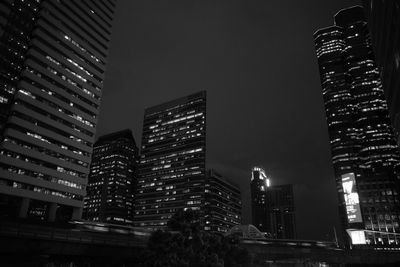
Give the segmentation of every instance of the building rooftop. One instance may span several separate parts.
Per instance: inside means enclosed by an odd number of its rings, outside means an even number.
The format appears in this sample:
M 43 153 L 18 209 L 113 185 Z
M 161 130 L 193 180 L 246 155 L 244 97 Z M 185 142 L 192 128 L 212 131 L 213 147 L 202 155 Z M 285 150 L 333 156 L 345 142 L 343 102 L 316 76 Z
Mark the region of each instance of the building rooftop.
M 119 138 L 124 138 L 131 139 L 135 144 L 136 146 L 136 143 L 132 133 L 131 129 L 125 129 L 123 130 L 122 130 L 104 135 L 101 136 L 97 139 L 96 144 L 96 145 L 107 142 L 113 141 Z

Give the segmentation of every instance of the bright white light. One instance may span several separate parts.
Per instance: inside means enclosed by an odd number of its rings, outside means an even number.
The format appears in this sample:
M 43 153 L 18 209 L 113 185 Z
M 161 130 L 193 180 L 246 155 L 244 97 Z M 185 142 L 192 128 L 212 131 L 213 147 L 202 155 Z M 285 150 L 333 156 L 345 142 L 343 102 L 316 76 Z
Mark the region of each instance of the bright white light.
M 358 223 L 363 221 L 361 214 L 359 202 L 359 197 L 356 186 L 356 182 L 354 173 L 348 173 L 350 174 L 346 174 L 342 175 L 342 185 L 344 198 L 346 206 L 347 216 L 349 224 L 350 223 Z
M 346 231 L 349 235 L 351 239 L 352 244 L 355 245 L 362 245 L 366 244 L 365 234 L 363 230 L 355 230 L 347 229 Z
M 267 186 L 265 187 L 270 187 L 270 180 L 267 176 L 264 169 L 260 167 L 254 167 L 252 168 L 252 172 L 251 181 L 255 180 L 254 179 L 254 172 L 258 172 L 258 178 L 263 181 L 263 183 Z

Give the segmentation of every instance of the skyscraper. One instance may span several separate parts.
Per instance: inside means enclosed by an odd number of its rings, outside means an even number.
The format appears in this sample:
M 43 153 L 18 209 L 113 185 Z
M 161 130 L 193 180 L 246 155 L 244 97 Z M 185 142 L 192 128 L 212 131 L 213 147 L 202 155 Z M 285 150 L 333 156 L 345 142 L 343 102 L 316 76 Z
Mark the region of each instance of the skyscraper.
M 241 224 L 241 208 L 242 210 L 241 193 L 238 186 L 230 182 L 212 169 L 207 171 L 205 187 L 204 226 L 206 231 L 225 233 L 234 226 Z
M 206 134 L 206 92 L 203 91 L 146 109 L 144 117 L 141 154 L 140 159 L 138 189 L 135 204 L 135 216 L 134 221 L 135 225 L 156 228 L 165 227 L 170 217 L 180 209 L 190 209 L 202 211 L 204 205 L 205 175 Z
M 250 184 L 251 190 L 251 195 L 252 217 L 252 224 L 257 227 L 260 231 L 265 232 L 269 232 L 269 223 L 270 219 L 267 213 L 267 197 L 266 193 L 267 189 L 270 185 L 270 179 L 267 177 L 264 169 L 260 167 L 254 167 L 252 170 L 251 180 Z
M 270 222 L 270 233 L 274 238 L 283 239 L 294 239 L 296 236 L 295 211 L 294 202 L 293 186 L 289 184 L 285 185 L 273 185 L 267 188 L 267 213 L 269 214 Z
M 33 217 L 52 221 L 56 219 L 64 220 L 81 217 L 93 144 L 98 116 L 111 32 L 111 26 L 115 5 L 114 0 L 92 1 L 75 0 L 71 1 L 29 0 L 11 0 L 1 2 L 0 23 L 0 103 L 1 112 L 0 123 L 1 136 L 0 153 L 0 216 Z
M 21 72 L 23 68 L 26 55 L 31 38 L 31 34 L 36 22 L 41 1 L 16 1 L 2 1 L 0 4 L 0 59 L 0 140 L 2 140 L 2 135 L 4 127 L 9 115 L 13 97 L 16 91 Z
M 324 99 L 336 183 L 339 199 L 339 212 L 344 230 L 348 233 L 350 244 L 355 245 L 395 246 L 400 244 L 400 227 L 399 178 L 398 173 L 399 159 L 399 151 L 389 117 L 388 110 L 378 69 L 375 63 L 370 37 L 362 7 L 357 6 L 339 11 L 335 16 L 335 25 L 317 31 L 314 35 Z
M 294 204 L 293 185 L 271 185 L 271 179 L 266 174 L 264 169 L 260 167 L 254 167 L 252 170 L 251 184 L 252 212 L 252 224 L 257 227 L 261 231 L 267 233 L 270 237 L 282 239 L 292 239 L 296 237 L 295 213 Z
M 87 189 L 87 195 L 85 198 L 84 218 L 91 221 L 97 221 L 120 224 L 133 224 L 133 219 L 134 197 L 137 175 L 138 148 L 130 129 L 121 131 L 102 136 L 97 140 L 94 146 Z
M 398 1 L 370 0 L 363 0 L 364 8 L 368 21 L 368 27 L 371 33 L 371 38 L 377 64 L 380 72 L 391 118 L 393 124 L 398 136 L 398 144 L 400 144 L 399 133 L 400 135 L 400 4 Z

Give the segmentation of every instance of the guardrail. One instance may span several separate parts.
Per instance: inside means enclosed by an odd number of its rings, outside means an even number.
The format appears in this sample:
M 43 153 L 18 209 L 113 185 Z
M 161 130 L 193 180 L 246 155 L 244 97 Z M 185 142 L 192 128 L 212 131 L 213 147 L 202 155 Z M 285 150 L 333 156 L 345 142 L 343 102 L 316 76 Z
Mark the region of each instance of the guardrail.
M 47 226 L 33 225 L 17 223 L 15 224 L 8 224 L 0 223 L 0 236 L 9 236 L 19 238 L 37 239 L 79 243 L 98 245 L 107 245 L 129 247 L 143 247 L 146 245 L 146 241 L 142 238 L 131 235 L 127 235 L 111 233 L 100 233 L 83 231 L 78 229 L 70 228 L 65 229 Z

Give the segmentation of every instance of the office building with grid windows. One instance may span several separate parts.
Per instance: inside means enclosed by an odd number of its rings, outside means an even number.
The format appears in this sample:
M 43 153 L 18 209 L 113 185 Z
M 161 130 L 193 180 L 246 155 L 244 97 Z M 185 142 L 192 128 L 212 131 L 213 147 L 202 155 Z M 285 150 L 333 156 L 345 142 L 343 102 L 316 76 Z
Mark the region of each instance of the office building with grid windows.
M 59 220 L 79 219 L 82 213 L 91 156 L 94 141 L 109 47 L 115 6 L 115 0 L 86 1 L 80 0 L 8 0 L 0 2 L 0 107 L 1 111 L 0 124 L 1 135 L 0 152 L 0 216 L 24 218 L 28 217 L 52 221 Z
M 84 219 L 91 221 L 96 221 L 117 224 L 133 224 L 133 218 L 134 197 L 137 175 L 138 149 L 131 130 L 127 129 L 102 136 L 98 139 L 94 145 L 91 165 L 87 188 L 87 195 L 85 198 Z
M 205 166 L 206 144 L 206 91 L 197 93 L 146 109 L 144 118 L 139 169 L 138 187 L 135 202 L 134 225 L 152 228 L 165 228 L 170 217 L 181 209 L 203 210 L 204 204 L 205 177 L 206 173 Z
M 205 187 L 204 225 L 204 229 L 207 231 L 223 233 L 227 232 L 236 225 L 241 225 L 241 208 L 242 210 L 241 192 L 239 187 L 228 180 L 214 170 L 211 169 L 207 171 Z

